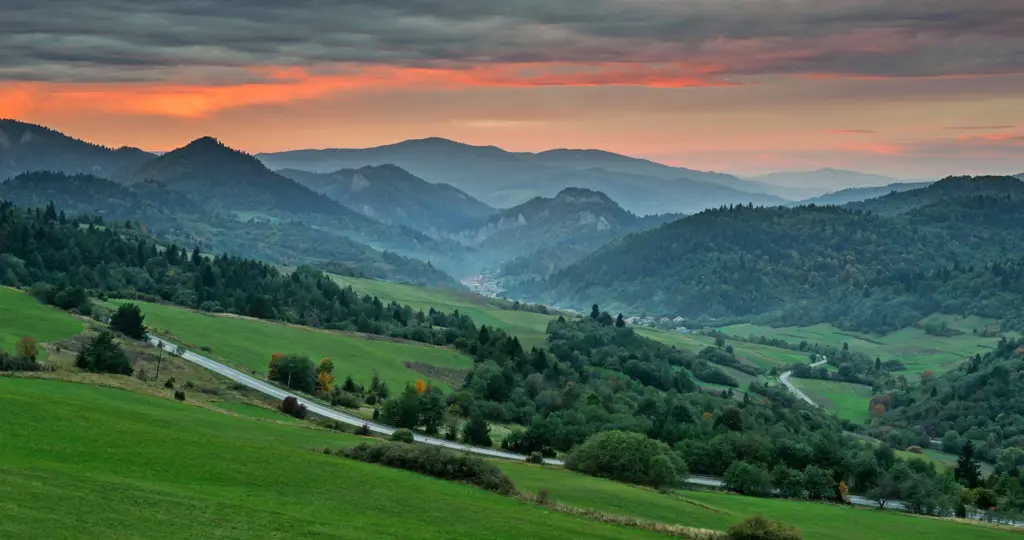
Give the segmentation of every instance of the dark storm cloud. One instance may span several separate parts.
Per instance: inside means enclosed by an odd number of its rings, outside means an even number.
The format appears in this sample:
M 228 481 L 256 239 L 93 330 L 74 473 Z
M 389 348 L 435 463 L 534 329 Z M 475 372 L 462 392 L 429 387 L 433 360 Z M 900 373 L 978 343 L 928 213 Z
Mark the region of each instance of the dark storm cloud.
M 941 76 L 1024 72 L 1024 2 L 1017 0 L 903 0 L 503 0 L 351 0 L 347 1 L 189 0 L 170 2 L 119 0 L 72 1 L 68 0 L 0 0 L 0 80 L 112 81 L 155 80 L 234 82 L 263 79 L 249 68 L 256 66 L 299 66 L 317 70 L 348 63 L 430 67 L 461 67 L 484 63 L 592 63 L 685 64 L 716 75 L 797 74 L 879 76 Z

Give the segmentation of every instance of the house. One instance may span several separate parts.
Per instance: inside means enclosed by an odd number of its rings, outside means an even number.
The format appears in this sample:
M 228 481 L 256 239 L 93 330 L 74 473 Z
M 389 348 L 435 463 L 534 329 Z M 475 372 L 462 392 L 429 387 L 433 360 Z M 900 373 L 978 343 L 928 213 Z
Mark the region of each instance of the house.
M 684 326 L 680 326 L 675 329 L 678 333 L 683 334 L 689 334 L 692 332 L 688 328 Z
M 672 322 L 678 324 L 685 322 L 685 319 L 683 318 L 684 317 L 678 316 L 674 318 Z

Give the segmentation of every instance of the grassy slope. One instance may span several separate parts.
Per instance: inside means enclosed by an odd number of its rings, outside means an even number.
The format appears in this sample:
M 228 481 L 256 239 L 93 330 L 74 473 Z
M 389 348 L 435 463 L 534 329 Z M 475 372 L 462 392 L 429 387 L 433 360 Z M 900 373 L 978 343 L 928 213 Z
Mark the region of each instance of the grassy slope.
M 331 358 L 335 365 L 335 373 L 339 381 L 349 374 L 359 383 L 368 384 L 375 368 L 393 390 L 400 390 L 404 383 L 421 378 L 430 379 L 402 365 L 405 361 L 425 363 L 439 367 L 462 370 L 471 368 L 472 362 L 470 358 L 450 349 L 415 344 L 365 339 L 337 333 L 235 317 L 216 316 L 164 305 L 138 303 L 146 317 L 145 322 L 152 329 L 169 331 L 178 342 L 198 350 L 202 347 L 210 348 L 209 356 L 238 365 L 259 373 L 265 373 L 271 356 L 275 352 L 306 355 L 316 362 L 325 357 Z M 447 385 L 434 381 L 438 385 L 447 389 Z
M 809 342 L 839 346 L 848 341 L 851 350 L 887 360 L 898 359 L 907 366 L 907 374 L 918 375 L 927 369 L 940 373 L 952 368 L 966 357 L 979 353 L 983 354 L 995 346 L 999 338 L 983 338 L 972 334 L 969 330 L 983 325 L 981 321 L 974 319 L 967 319 L 959 321 L 949 320 L 951 327 L 963 327 L 968 332 L 950 337 L 939 337 L 927 335 L 923 330 L 916 328 L 906 328 L 881 337 L 843 331 L 826 324 L 803 327 L 776 328 L 746 324 L 730 326 L 721 329 L 724 333 L 745 337 L 752 335 L 780 338 L 796 344 L 805 339 Z
M 471 487 L 315 453 L 312 448 L 354 443 L 355 437 L 223 414 L 176 402 L 110 389 L 51 381 L 0 377 L 0 508 L 0 538 L 37 539 L 113 538 L 154 540 L 188 538 L 219 539 L 300 538 L 403 539 L 652 538 L 656 536 L 557 514 Z
M 835 413 L 838 417 L 861 423 L 869 418 L 869 402 L 873 395 L 871 387 L 864 385 L 840 382 L 807 379 L 791 378 L 792 383 L 820 406 Z
M 593 508 L 611 513 L 631 515 L 651 520 L 721 530 L 751 515 L 758 514 L 799 526 L 805 538 L 817 540 L 857 540 L 865 538 L 931 539 L 956 540 L 981 540 L 1018 537 L 1016 533 L 1001 531 L 976 525 L 929 519 L 870 509 L 771 499 L 760 499 L 724 493 L 683 491 L 670 495 L 559 470 L 508 462 L 501 466 L 521 490 L 535 493 L 543 489 L 549 490 L 552 499 L 575 506 Z
M 63 339 L 79 334 L 83 331 L 83 326 L 75 317 L 49 306 L 43 305 L 31 296 L 15 289 L 0 287 L 0 349 L 13 354 L 17 342 L 25 336 L 31 336 L 41 343 Z M 41 356 L 45 358 L 45 351 L 40 347 Z
M 544 342 L 547 324 L 553 317 L 536 313 L 503 309 L 499 306 L 505 301 L 486 298 L 475 294 L 442 289 L 426 288 L 375 280 L 337 276 L 332 276 L 339 284 L 352 286 L 355 291 L 377 297 L 384 301 L 396 301 L 427 312 L 431 307 L 447 313 L 456 310 L 471 317 L 475 323 L 499 327 L 519 338 L 523 346 L 528 349 Z
M 801 353 L 764 345 L 754 344 L 737 341 L 729 341 L 728 344 L 733 346 L 735 355 L 742 361 L 754 366 L 768 369 L 777 366 L 808 362 L 808 355 Z M 696 353 L 709 346 L 715 346 L 714 338 L 697 334 L 683 334 L 653 329 L 641 328 L 637 330 L 639 334 L 644 336 L 678 348 Z

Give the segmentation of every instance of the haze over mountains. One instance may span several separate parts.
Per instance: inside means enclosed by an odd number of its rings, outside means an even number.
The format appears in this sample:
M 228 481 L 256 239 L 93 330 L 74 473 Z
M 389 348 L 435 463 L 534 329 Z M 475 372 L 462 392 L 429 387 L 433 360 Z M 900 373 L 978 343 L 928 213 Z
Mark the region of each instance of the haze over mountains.
M 899 186 L 908 184 L 913 185 L 920 184 L 920 181 L 904 181 L 882 175 L 868 174 L 852 171 L 823 168 L 818 170 L 794 172 L 778 172 L 752 178 L 753 181 L 773 185 L 782 186 L 789 189 L 791 194 L 797 195 L 798 200 L 811 198 L 838 191 L 851 188 L 864 188 L 892 186 L 899 191 Z
M 329 172 L 373 165 L 394 164 L 429 182 L 449 184 L 494 207 L 507 208 L 524 202 L 536 196 L 551 197 L 566 187 L 579 187 L 605 192 L 627 210 L 640 214 L 692 211 L 713 206 L 753 203 L 757 205 L 783 204 L 785 200 L 768 192 L 787 192 L 784 188 L 739 179 L 731 175 L 671 167 L 648 161 L 601 151 L 583 150 L 555 150 L 538 154 L 509 152 L 493 146 L 474 146 L 437 138 L 430 138 L 365 149 L 301 150 L 257 155 L 269 168 Z

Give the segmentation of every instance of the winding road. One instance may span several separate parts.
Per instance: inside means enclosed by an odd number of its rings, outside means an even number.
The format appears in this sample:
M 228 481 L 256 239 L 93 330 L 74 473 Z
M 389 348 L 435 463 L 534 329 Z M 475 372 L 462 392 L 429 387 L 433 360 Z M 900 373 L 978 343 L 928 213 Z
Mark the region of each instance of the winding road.
M 790 393 L 814 407 L 820 407 L 813 400 L 800 390 L 793 385 L 789 380 L 793 372 L 791 370 L 781 374 L 778 378 L 779 382 L 783 384 Z M 810 364 L 810 368 L 814 368 L 826 364 L 828 360 L 824 356 L 823 359 L 817 362 Z
M 191 351 L 183 350 L 173 344 L 158 337 L 150 336 L 148 342 L 174 355 L 181 351 L 180 357 L 191 362 L 268 396 L 278 399 L 293 396 L 313 414 L 355 426 L 368 426 L 371 431 L 378 434 L 389 436 L 395 432 L 395 428 L 363 419 L 357 416 L 332 409 L 298 396 L 285 390 Z M 477 454 L 482 456 L 524 461 L 526 456 L 514 453 L 462 444 L 438 438 L 415 434 L 414 438 L 417 442 Z M 561 466 L 565 464 L 561 460 L 545 459 L 545 464 Z

